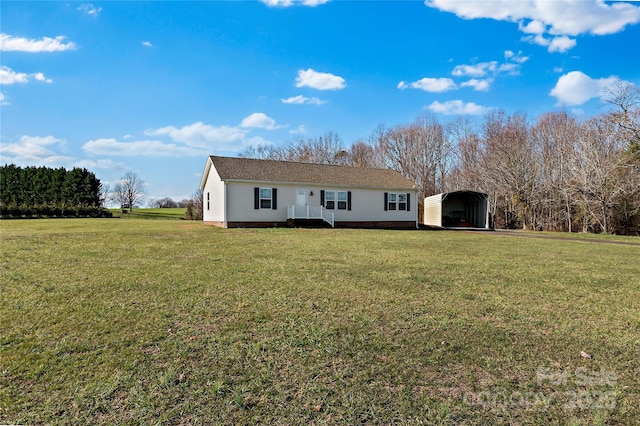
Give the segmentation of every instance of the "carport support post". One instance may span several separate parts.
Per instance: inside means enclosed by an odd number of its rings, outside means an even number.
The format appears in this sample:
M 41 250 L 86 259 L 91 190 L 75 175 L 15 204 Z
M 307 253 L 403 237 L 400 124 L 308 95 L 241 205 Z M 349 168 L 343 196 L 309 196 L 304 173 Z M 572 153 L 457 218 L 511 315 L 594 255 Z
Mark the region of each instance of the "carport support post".
M 489 198 L 487 194 L 484 198 L 485 198 L 486 202 L 486 212 L 485 225 L 485 229 L 490 229 L 490 217 Z

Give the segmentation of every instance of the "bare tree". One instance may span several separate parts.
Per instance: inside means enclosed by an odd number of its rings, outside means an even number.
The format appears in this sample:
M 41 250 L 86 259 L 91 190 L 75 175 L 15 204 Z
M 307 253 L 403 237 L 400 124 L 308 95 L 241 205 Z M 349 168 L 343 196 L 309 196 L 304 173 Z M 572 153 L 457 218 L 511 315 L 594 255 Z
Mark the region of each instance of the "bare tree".
M 187 202 L 186 207 L 185 218 L 188 220 L 203 220 L 203 191 L 200 189 L 198 189 Z
M 99 193 L 100 206 L 105 207 L 106 207 L 108 202 L 110 198 L 110 188 L 108 184 L 101 184 L 100 187 L 100 195 Z
M 144 199 L 145 193 L 145 183 L 138 175 L 132 172 L 127 172 L 116 184 L 112 193 L 112 199 L 123 207 L 128 206 L 129 211 L 132 211 L 133 207 Z
M 261 144 L 257 145 L 252 145 L 246 148 L 240 152 L 239 157 L 245 158 L 262 159 L 276 159 L 277 153 L 276 154 L 277 148 L 272 145 Z
M 368 143 L 362 140 L 359 140 L 350 147 L 348 151 L 348 164 L 352 166 L 361 167 L 379 168 L 383 167 L 384 162 L 380 151 L 376 145 Z
M 570 232 L 573 230 L 573 203 L 571 187 L 572 179 L 571 162 L 574 150 L 574 142 L 578 139 L 579 127 L 577 122 L 565 112 L 544 114 L 538 118 L 530 133 L 533 148 L 538 159 L 540 169 L 538 191 L 534 194 L 541 209 L 541 219 L 543 228 L 553 230 L 566 230 Z
M 344 165 L 349 163 L 349 154 L 338 135 L 332 132 L 327 132 L 322 136 L 304 139 L 300 138 L 288 143 L 281 147 L 277 147 L 270 145 L 259 145 L 246 148 L 239 156 L 249 158 L 266 159 L 321 164 Z
M 329 132 L 324 135 L 319 137 L 305 139 L 299 139 L 286 145 L 282 150 L 282 155 L 284 160 L 307 163 L 324 164 L 346 164 L 346 152 L 342 142 L 338 135 L 332 132 Z
M 507 116 L 502 112 L 495 112 L 487 115 L 484 126 L 485 157 L 483 165 L 486 169 L 488 179 L 494 185 L 497 196 L 502 199 L 505 224 L 509 227 L 520 225 L 524 228 L 529 228 L 533 229 L 538 227 L 538 206 L 534 195 L 537 190 L 539 164 L 531 146 L 526 117 L 518 114 Z
M 448 170 L 453 159 L 450 141 L 445 136 L 443 126 L 431 115 L 425 115 L 420 117 L 413 123 L 406 125 L 402 125 L 389 129 L 380 126 L 376 132 L 377 143 L 384 159 L 384 166 L 399 172 L 419 186 L 422 196 L 432 195 L 443 191 Z
M 616 126 L 607 116 L 600 116 L 591 119 L 583 125 L 575 147 L 572 167 L 573 177 L 573 190 L 583 227 L 583 231 L 588 231 L 608 233 L 613 231 L 612 224 L 613 214 L 625 202 L 638 197 L 640 189 L 640 175 L 636 172 L 637 164 L 625 151 L 625 140 L 619 137 Z M 636 212 L 640 206 L 636 206 L 632 209 Z
M 628 189 L 620 203 L 615 208 L 614 216 L 616 229 L 625 233 L 640 233 L 640 88 L 628 82 L 619 82 L 605 92 L 604 100 L 615 108 L 605 117 L 614 124 L 616 131 L 616 136 L 621 142 L 626 164 L 621 179 Z
M 450 127 L 449 133 L 456 148 L 455 152 L 456 162 L 454 167 L 449 174 L 450 188 L 455 191 L 469 189 L 473 189 L 479 191 L 489 192 L 490 188 L 487 182 L 486 170 L 483 164 L 485 157 L 485 144 L 476 131 L 470 128 L 464 128 Z
M 604 101 L 616 108 L 608 114 L 607 118 L 619 127 L 619 134 L 627 141 L 626 149 L 636 154 L 640 159 L 640 88 L 628 82 L 620 82 L 604 91 Z

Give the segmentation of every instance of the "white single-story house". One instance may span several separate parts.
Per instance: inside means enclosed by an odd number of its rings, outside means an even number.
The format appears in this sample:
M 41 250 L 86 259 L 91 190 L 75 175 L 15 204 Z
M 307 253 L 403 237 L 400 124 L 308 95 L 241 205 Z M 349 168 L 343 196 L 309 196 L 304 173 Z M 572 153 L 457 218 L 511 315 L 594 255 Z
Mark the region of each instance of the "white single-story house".
M 472 191 L 457 191 L 455 192 L 443 193 L 424 198 L 424 219 L 423 223 L 426 225 L 445 228 L 471 228 L 490 229 L 489 211 L 488 194 Z
M 207 161 L 200 185 L 203 195 L 203 219 L 205 223 L 227 228 L 232 227 L 259 227 L 293 225 L 310 221 L 323 222 L 333 227 L 408 228 L 418 228 L 418 190 L 415 184 L 397 172 L 385 169 L 313 164 L 282 161 L 210 156 Z

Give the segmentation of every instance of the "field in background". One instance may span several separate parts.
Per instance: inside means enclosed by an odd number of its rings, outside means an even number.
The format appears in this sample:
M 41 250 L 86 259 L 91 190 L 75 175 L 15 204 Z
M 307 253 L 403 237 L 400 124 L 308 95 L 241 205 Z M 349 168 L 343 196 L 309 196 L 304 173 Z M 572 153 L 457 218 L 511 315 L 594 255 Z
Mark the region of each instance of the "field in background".
M 114 217 L 138 219 L 184 219 L 185 216 L 186 208 L 134 208 L 132 212 L 128 212 L 124 213 L 119 209 L 108 209 L 113 213 Z
M 640 416 L 640 247 L 553 239 L 514 238 L 497 233 L 308 229 L 220 229 L 189 221 L 98 219 L 0 221 L 2 252 L 0 272 L 0 424 L 156 424 L 568 424 L 572 425 L 633 424 Z

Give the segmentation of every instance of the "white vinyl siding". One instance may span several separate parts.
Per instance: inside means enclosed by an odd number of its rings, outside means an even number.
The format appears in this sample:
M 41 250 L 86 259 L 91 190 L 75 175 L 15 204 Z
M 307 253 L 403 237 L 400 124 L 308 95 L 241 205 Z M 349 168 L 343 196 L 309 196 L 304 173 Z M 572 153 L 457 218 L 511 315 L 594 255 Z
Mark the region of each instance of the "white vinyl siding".
M 230 181 L 226 183 L 226 207 L 225 206 L 225 182 L 216 181 L 217 174 L 212 166 L 204 191 L 210 193 L 210 210 L 204 210 L 205 221 L 250 222 L 265 222 L 284 223 L 287 219 L 287 206 L 296 204 L 296 191 L 302 188 L 300 184 L 263 183 Z M 410 211 L 405 210 L 385 211 L 382 202 L 384 193 L 389 191 L 381 189 L 373 189 L 351 188 L 342 190 L 338 188 L 334 190 L 335 196 L 333 213 L 337 222 L 416 221 L 417 205 L 416 207 L 417 193 L 410 193 Z M 277 209 L 255 209 L 255 188 L 277 188 Z M 308 205 L 321 205 L 321 193 L 327 194 L 324 185 L 304 185 L 303 189 L 308 191 Z M 347 210 L 340 207 L 345 203 L 345 197 L 347 197 Z M 351 210 L 348 209 L 348 204 L 351 204 Z M 348 199 L 351 191 L 351 200 Z M 226 219 L 224 215 L 226 209 Z
M 205 208 L 203 212 L 203 221 L 220 222 L 224 222 L 225 218 L 225 183 L 221 181 L 217 173 L 213 167 L 211 167 L 204 189 L 203 188 Z

